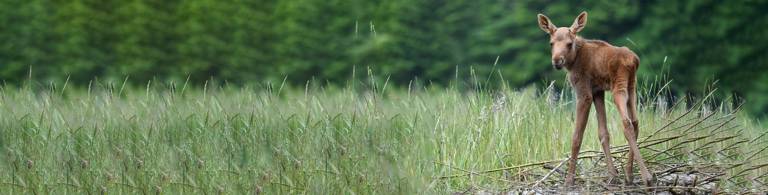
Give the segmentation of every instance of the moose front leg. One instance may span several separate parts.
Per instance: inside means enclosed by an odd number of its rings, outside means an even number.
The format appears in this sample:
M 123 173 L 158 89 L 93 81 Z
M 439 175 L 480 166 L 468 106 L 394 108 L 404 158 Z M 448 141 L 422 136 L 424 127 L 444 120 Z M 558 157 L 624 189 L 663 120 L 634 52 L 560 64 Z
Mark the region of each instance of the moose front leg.
M 594 94 L 594 103 L 596 111 L 596 115 L 598 123 L 598 137 L 603 150 L 607 166 L 610 172 L 611 172 L 608 177 L 608 182 L 613 184 L 614 180 L 614 176 L 617 172 L 614 166 L 613 161 L 612 155 L 610 149 L 610 135 L 607 129 L 606 120 L 605 97 L 605 91 L 599 91 Z
M 571 149 L 572 153 L 569 164 L 569 168 L 566 180 L 566 186 L 570 187 L 573 186 L 574 182 L 576 166 L 578 160 L 578 156 L 581 146 L 583 138 L 583 134 L 587 123 L 592 102 L 592 95 L 578 95 L 577 109 L 576 116 L 577 120 L 576 121 L 574 133 L 572 139 L 572 147 Z

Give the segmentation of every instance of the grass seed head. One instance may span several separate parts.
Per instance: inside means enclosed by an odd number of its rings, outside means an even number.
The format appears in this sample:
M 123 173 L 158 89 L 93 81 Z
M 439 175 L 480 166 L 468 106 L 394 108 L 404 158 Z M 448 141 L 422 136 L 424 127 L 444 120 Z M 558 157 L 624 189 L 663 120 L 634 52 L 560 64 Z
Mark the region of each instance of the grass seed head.
M 168 178 L 168 174 L 164 173 L 162 175 L 162 180 L 161 181 L 163 182 L 167 182 Z
M 224 194 L 224 189 L 222 187 L 218 187 L 218 194 L 221 194 L 219 195 Z
M 113 179 L 114 178 L 112 174 L 110 173 L 108 173 L 107 176 L 107 182 L 111 182 Z
M 138 159 L 137 165 L 137 169 L 141 170 L 143 166 L 143 161 L 139 160 Z
M 265 173 L 262 174 L 262 179 L 265 181 L 269 181 L 269 174 Z
M 82 169 L 87 169 L 88 167 L 88 161 L 86 160 L 82 160 L 81 165 Z
M 365 181 L 365 175 L 361 173 L 360 175 L 359 173 L 359 182 L 362 183 Z
M 106 193 L 106 189 L 107 191 L 106 187 L 103 186 L 102 185 L 100 189 L 101 195 L 105 195 Z
M 123 150 L 117 149 L 116 150 L 116 155 L 118 158 L 121 157 L 122 151 Z
M 28 169 L 33 169 L 34 167 L 34 161 L 30 160 L 28 160 L 27 165 Z
M 199 169 L 203 169 L 204 167 L 204 161 L 200 160 L 198 160 L 198 167 Z
M 262 191 L 262 187 L 257 185 L 254 193 L 256 195 L 260 195 Z
M 346 148 L 342 146 L 341 149 L 341 156 L 344 157 L 345 156 L 347 152 L 347 148 Z
M 280 150 L 279 149 L 275 149 L 274 153 L 275 157 L 279 157 L 280 153 Z
M 298 160 L 296 160 L 294 164 L 295 165 L 295 169 L 297 169 L 297 170 L 301 168 L 301 162 Z
M 157 185 L 155 189 L 156 193 L 157 194 L 159 194 L 157 195 L 161 194 L 162 190 L 162 188 L 158 186 Z
M 10 149 L 8 149 L 7 157 L 10 159 L 13 157 L 14 150 Z

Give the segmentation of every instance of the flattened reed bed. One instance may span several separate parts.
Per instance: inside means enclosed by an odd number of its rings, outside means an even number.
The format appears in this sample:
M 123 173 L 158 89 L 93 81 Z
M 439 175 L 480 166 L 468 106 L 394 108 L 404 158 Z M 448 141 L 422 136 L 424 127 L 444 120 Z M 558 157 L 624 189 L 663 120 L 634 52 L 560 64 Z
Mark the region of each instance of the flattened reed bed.
M 487 85 L 489 81 L 452 83 L 440 87 L 433 83 L 423 84 L 417 80 L 406 86 L 395 86 L 379 83 L 371 77 L 341 87 L 309 81 L 302 89 L 271 83 L 242 87 L 208 81 L 200 88 L 188 87 L 186 82 L 178 91 L 177 84 L 150 82 L 145 87 L 95 81 L 85 86 L 29 84 L 14 87 L 4 84 L 0 90 L 0 168 L 0 191 L 12 193 L 51 194 L 72 193 L 211 193 L 256 194 L 293 193 L 370 194 L 455 193 L 560 192 L 566 166 L 558 166 L 569 150 L 572 131 L 572 106 L 568 85 L 557 91 L 552 82 L 543 89 L 535 87 L 514 88 L 501 78 L 498 86 Z M 750 119 L 736 112 L 745 102 L 736 97 L 717 102 L 706 93 L 696 99 L 687 96 L 677 99 L 668 95 L 667 83 L 651 80 L 638 85 L 638 114 L 640 118 L 640 149 L 658 180 L 658 190 L 668 192 L 766 192 L 766 137 Z M 633 193 L 648 190 L 629 184 L 623 187 L 606 186 L 601 180 L 606 174 L 597 138 L 595 121 L 589 121 L 580 159 L 577 191 Z M 626 141 L 620 136 L 613 136 L 612 142 L 617 170 L 625 163 Z M 612 135 L 621 135 L 619 122 L 611 101 L 607 101 L 608 128 Z

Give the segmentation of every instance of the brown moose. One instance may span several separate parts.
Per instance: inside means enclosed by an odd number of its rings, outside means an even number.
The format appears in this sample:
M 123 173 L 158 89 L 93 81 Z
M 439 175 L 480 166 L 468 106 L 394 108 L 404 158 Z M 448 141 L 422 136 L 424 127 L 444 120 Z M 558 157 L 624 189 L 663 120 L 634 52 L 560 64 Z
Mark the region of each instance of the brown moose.
M 574 134 L 572 138 L 571 156 L 566 181 L 566 186 L 573 186 L 577 159 L 580 149 L 591 106 L 594 102 L 598 124 L 598 134 L 608 167 L 613 174 L 609 174 L 609 182 L 614 182 L 614 175 L 616 174 L 610 149 L 610 137 L 606 125 L 605 91 L 610 91 L 613 95 L 613 100 L 623 123 L 623 133 L 629 144 L 630 148 L 625 173 L 628 180 L 632 182 L 632 174 L 633 158 L 637 161 L 644 183 L 649 186 L 653 186 L 651 175 L 645 165 L 636 143 L 639 130 L 639 126 L 635 106 L 635 89 L 636 75 L 639 65 L 639 57 L 626 47 L 617 47 L 600 40 L 587 40 L 576 34 L 585 27 L 587 21 L 587 12 L 582 12 L 570 28 L 556 28 L 546 16 L 538 13 L 538 22 L 541 28 L 551 36 L 550 42 L 552 55 L 552 65 L 558 70 L 565 68 L 568 73 L 568 79 L 573 87 L 577 99 L 576 120 Z

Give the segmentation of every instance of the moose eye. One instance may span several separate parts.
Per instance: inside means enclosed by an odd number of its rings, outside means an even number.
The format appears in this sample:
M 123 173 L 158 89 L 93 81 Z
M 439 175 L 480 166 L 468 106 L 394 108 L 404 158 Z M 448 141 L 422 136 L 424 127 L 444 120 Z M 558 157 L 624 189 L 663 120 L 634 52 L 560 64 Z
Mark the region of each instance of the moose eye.
M 550 43 L 550 47 L 553 47 L 553 45 L 554 44 Z
M 568 46 L 568 48 L 571 48 L 572 44 L 573 43 L 569 43 Z

